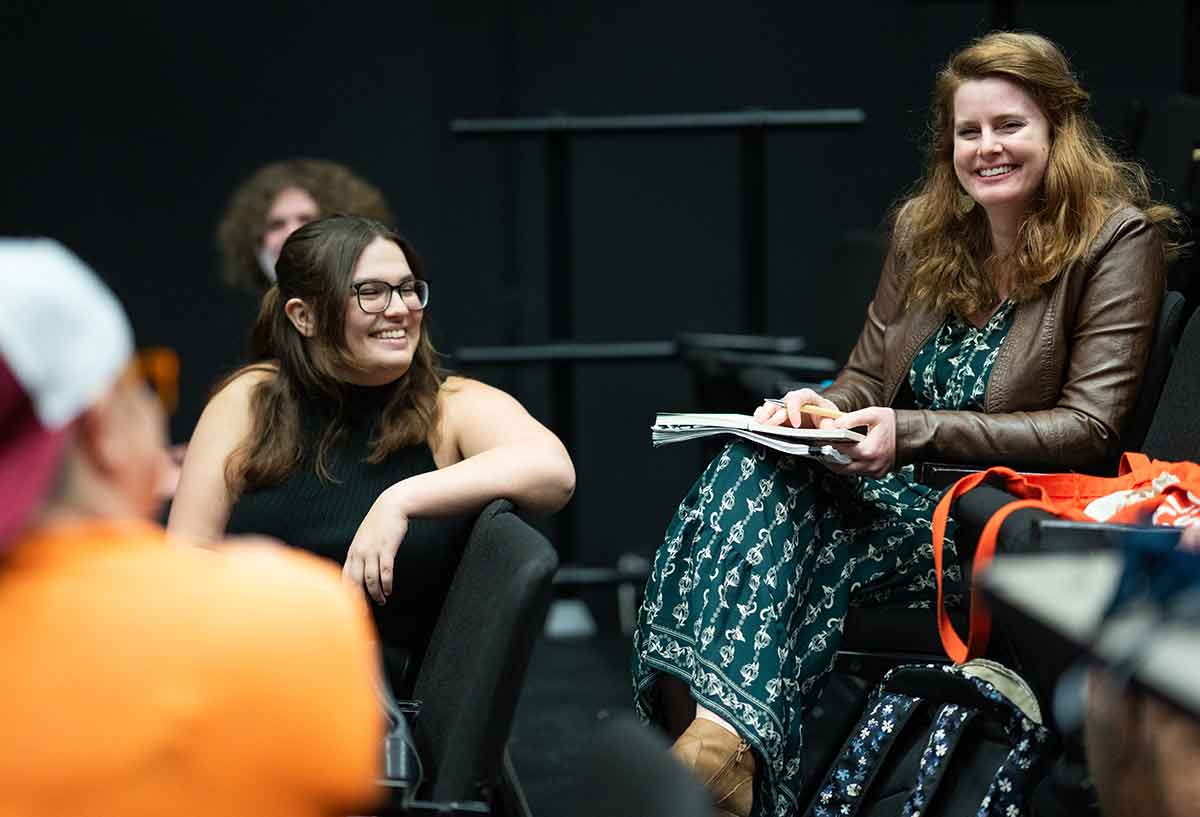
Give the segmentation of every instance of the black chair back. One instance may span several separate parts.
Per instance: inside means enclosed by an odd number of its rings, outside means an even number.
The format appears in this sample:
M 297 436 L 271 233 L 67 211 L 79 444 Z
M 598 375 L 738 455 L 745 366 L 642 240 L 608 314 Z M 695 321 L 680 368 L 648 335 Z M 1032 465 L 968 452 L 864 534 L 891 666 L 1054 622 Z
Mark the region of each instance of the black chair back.
M 1170 369 L 1183 325 L 1185 306 L 1184 295 L 1175 291 L 1167 291 L 1161 305 L 1154 337 L 1143 376 L 1142 385 L 1130 419 L 1122 436 L 1122 449 L 1128 451 L 1138 451 L 1142 450 Z
M 551 597 L 551 582 L 558 563 L 556 552 L 545 537 L 513 513 L 511 503 L 497 499 L 480 513 L 450 588 L 415 683 L 414 697 L 422 703 L 412 729 L 428 783 L 420 794 L 435 801 L 488 799 L 498 778 L 504 750 L 534 643 L 539 635 Z
M 1200 309 L 1189 318 L 1180 340 L 1168 375 L 1141 450 L 1153 459 L 1175 461 L 1200 459 L 1200 344 Z

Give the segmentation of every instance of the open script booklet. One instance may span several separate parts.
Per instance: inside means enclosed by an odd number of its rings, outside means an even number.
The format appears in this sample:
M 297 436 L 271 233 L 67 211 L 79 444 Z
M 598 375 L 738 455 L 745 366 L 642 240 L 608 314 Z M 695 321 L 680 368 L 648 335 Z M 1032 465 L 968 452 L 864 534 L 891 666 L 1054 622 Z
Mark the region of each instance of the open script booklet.
M 843 464 L 850 463 L 850 459 L 829 443 L 836 442 L 853 444 L 863 440 L 865 435 L 846 429 L 815 429 L 759 424 L 749 415 L 702 413 L 658 413 L 652 428 L 652 442 L 655 447 L 721 434 L 732 434 L 787 454 L 808 457 L 822 461 Z

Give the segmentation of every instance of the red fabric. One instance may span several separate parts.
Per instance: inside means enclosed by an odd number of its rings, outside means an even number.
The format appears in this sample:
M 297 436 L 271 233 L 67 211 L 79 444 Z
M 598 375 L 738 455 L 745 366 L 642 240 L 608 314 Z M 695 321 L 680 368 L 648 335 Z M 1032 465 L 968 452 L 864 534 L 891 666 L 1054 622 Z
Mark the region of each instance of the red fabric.
M 66 430 L 45 428 L 37 417 L 32 403 L 24 388 L 4 359 L 0 356 L 0 499 L 0 551 L 7 549 L 30 521 L 30 517 L 48 493 L 66 440 Z
M 980 656 L 986 651 L 991 625 L 990 615 L 979 593 L 976 578 L 993 558 L 999 529 L 1010 514 L 1023 508 L 1040 508 L 1063 518 L 1081 521 L 1095 521 L 1082 512 L 1094 500 L 1117 492 L 1144 488 L 1166 471 L 1180 480 L 1150 496 L 1123 508 L 1105 521 L 1120 523 L 1192 524 L 1200 520 L 1200 465 L 1190 462 L 1170 462 L 1151 460 L 1141 453 L 1126 453 L 1122 457 L 1117 477 L 1100 477 L 1078 474 L 1022 474 L 1006 467 L 995 467 L 960 479 L 943 496 L 933 515 L 932 542 L 937 584 L 937 619 L 939 632 L 946 654 L 958 664 Z M 942 568 L 944 535 L 951 506 L 955 499 L 988 479 L 1019 499 L 998 510 L 987 523 L 977 544 L 972 572 L 968 637 L 965 643 L 953 627 L 944 605 Z

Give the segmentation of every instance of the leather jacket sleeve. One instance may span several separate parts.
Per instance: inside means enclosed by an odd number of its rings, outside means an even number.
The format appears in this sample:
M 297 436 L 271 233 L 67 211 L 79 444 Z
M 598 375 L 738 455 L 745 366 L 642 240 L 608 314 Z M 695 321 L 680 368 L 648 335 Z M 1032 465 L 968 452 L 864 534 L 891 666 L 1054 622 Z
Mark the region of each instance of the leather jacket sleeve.
M 1039 358 L 1016 362 L 1019 366 L 1044 367 L 1064 351 L 1066 356 L 1058 399 L 1050 408 L 1025 411 L 1004 411 L 1004 405 L 1020 404 L 1025 398 L 1018 393 L 1004 396 L 996 413 L 957 411 L 896 410 L 896 466 L 919 460 L 942 460 L 973 463 L 994 462 L 1019 467 L 1032 465 L 1060 469 L 1093 465 L 1118 453 L 1120 432 L 1134 405 L 1154 332 L 1164 288 L 1164 263 L 1161 237 L 1141 213 L 1121 222 L 1106 241 L 1098 240 L 1099 248 L 1081 261 L 1082 287 L 1071 325 L 1063 328 L 1056 338 L 1065 338 L 1066 350 L 1055 350 L 1050 343 Z

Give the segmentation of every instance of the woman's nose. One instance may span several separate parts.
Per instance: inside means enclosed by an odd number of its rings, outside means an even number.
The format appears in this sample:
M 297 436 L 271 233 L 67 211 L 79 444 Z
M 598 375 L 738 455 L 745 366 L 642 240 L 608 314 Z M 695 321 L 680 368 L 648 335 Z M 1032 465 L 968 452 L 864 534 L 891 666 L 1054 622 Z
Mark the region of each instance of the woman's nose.
M 980 155 L 991 153 L 998 153 L 1003 147 L 1001 142 L 992 132 L 986 131 L 980 135 L 979 148 Z
M 404 298 L 399 291 L 393 290 L 387 307 L 385 311 L 386 315 L 401 315 L 405 314 L 409 311 L 407 306 L 404 302 Z

